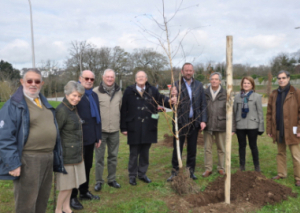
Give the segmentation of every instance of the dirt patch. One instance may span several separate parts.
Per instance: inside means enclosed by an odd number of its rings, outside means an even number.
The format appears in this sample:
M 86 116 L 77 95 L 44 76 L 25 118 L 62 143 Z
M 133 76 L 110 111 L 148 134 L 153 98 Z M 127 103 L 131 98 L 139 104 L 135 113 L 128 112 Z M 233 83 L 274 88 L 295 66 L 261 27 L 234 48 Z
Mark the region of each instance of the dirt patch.
M 205 191 L 195 194 L 191 194 L 184 197 L 185 203 L 187 202 L 189 205 L 185 204 L 183 209 L 180 208 L 180 204 L 170 207 L 176 209 L 177 212 L 184 212 L 188 207 L 194 211 L 192 212 L 220 212 L 224 213 L 239 212 L 246 212 L 255 211 L 265 205 L 278 203 L 290 197 L 297 197 L 297 193 L 293 193 L 291 188 L 280 184 L 270 179 L 268 179 L 260 173 L 252 171 L 243 172 L 239 171 L 231 176 L 231 204 L 229 205 L 224 203 L 225 199 L 224 193 L 225 177 L 220 177 L 206 187 Z
M 200 191 L 198 186 L 196 184 L 190 177 L 190 173 L 189 169 L 179 169 L 176 176 L 174 177 L 172 183 L 171 181 L 171 186 L 174 191 L 180 195 L 187 194 L 195 193 Z M 173 172 L 175 172 L 174 170 Z
M 162 142 L 163 145 L 169 147 L 173 147 L 173 136 L 170 136 L 170 135 L 166 133 L 165 135 L 164 133 L 164 140 Z M 197 145 L 200 146 L 204 146 L 204 142 L 203 133 L 201 132 L 199 132 L 197 140 Z M 186 142 L 185 145 L 183 146 L 186 146 Z

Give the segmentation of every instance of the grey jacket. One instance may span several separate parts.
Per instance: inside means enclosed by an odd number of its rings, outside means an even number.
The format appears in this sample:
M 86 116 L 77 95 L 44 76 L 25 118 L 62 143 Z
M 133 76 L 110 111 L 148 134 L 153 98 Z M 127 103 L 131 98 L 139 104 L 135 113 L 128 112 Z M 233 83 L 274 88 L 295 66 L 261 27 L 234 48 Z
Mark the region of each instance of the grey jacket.
M 264 122 L 262 104 L 262 96 L 259 94 L 254 92 L 250 95 L 248 104 L 249 106 L 249 111 L 246 118 L 242 118 L 241 114 L 242 108 L 243 100 L 240 96 L 240 91 L 239 93 L 235 95 L 234 104 L 234 110 L 236 125 L 236 129 L 258 129 L 259 132 L 264 132 Z
M 226 109 L 227 95 L 226 91 L 222 86 L 219 92 L 216 96 L 215 100 L 212 100 L 212 96 L 210 91 L 210 87 L 208 87 L 205 91 L 205 95 L 207 104 L 208 120 L 205 130 L 206 131 L 216 131 L 225 132 L 226 130 Z M 235 124 L 236 124 L 234 119 L 235 117 L 233 113 L 232 132 L 235 132 Z

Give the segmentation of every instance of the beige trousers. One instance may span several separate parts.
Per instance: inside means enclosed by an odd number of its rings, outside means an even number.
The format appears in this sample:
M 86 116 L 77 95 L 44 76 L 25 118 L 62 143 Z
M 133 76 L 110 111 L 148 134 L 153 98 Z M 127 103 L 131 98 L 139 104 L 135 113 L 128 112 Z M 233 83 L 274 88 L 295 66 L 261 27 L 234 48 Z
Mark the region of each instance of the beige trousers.
M 286 177 L 287 175 L 286 152 L 286 146 L 288 146 L 290 150 L 292 157 L 293 161 L 293 165 L 294 175 L 295 180 L 300 180 L 300 145 L 286 145 L 284 140 L 283 139 L 283 143 L 277 143 L 278 152 L 277 155 L 276 160 L 277 158 L 277 167 L 278 175 L 281 177 Z M 277 141 L 280 141 L 278 140 L 279 136 L 279 131 L 277 131 Z
M 226 136 L 226 132 L 221 132 L 213 131 L 211 135 L 208 131 L 204 131 L 204 135 L 205 151 L 204 150 L 205 156 L 205 170 L 208 171 L 212 171 L 213 163 L 212 147 L 213 143 L 213 137 L 215 137 L 217 147 L 218 157 L 218 162 L 217 169 L 225 171 L 224 163 L 225 161 L 225 146 Z

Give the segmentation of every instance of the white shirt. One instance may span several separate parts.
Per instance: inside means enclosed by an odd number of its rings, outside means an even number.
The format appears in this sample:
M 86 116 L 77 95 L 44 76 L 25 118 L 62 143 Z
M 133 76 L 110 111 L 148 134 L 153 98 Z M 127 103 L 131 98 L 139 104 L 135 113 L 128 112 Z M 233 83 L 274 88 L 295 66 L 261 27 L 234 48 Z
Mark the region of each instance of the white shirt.
M 36 105 L 38 104 L 34 101 L 35 98 L 30 97 L 27 95 L 26 94 L 23 90 L 24 97 L 25 95 L 30 101 Z M 42 105 L 41 101 L 39 97 L 40 96 L 35 97 L 38 98 L 41 105 Z

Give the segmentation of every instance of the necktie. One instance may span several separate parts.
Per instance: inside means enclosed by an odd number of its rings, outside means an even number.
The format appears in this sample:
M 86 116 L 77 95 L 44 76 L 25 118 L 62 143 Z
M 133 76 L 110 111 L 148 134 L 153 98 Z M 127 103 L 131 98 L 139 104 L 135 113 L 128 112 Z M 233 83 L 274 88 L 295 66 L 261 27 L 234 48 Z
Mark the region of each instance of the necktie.
M 42 108 L 41 104 L 40 103 L 39 98 L 35 98 L 34 100 L 38 107 L 41 108 Z

